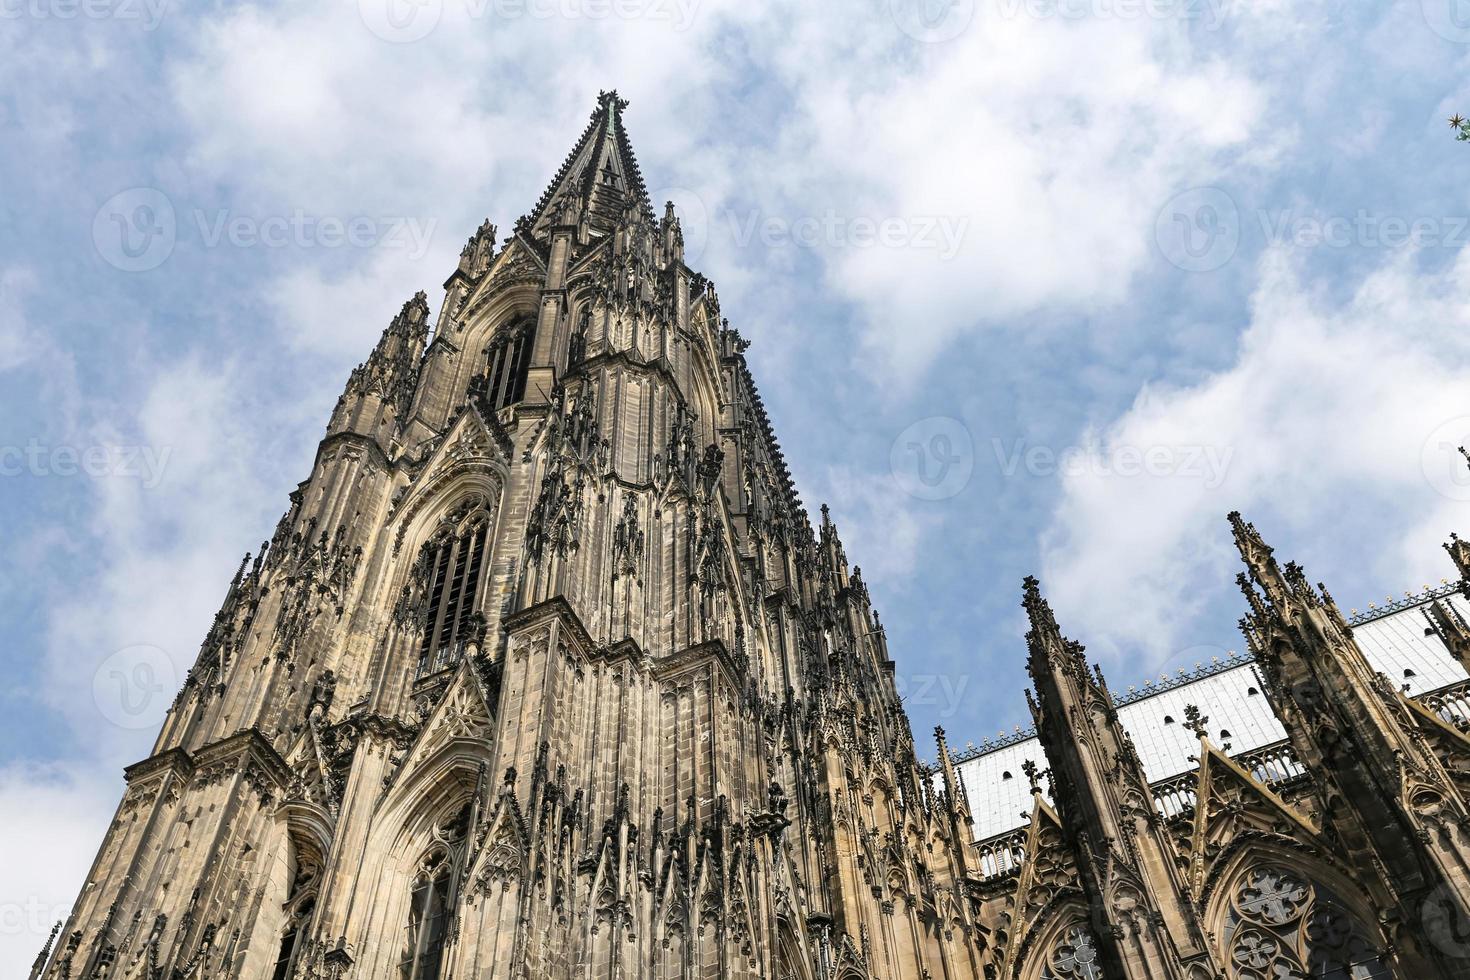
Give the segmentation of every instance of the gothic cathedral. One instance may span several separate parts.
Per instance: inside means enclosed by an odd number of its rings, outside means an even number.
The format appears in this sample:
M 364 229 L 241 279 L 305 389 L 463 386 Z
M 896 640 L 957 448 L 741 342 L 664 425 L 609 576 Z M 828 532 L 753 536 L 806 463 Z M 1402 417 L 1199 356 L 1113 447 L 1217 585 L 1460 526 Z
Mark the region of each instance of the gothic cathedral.
M 1198 752 L 1164 804 L 1102 675 L 1059 627 L 1034 579 L 1023 587 L 1038 750 L 1024 768 L 1023 815 L 998 846 L 976 838 L 974 811 L 992 788 L 966 781 L 940 730 L 937 767 L 920 765 L 878 615 L 825 510 L 814 527 L 799 501 L 743 354 L 709 279 L 685 267 L 679 217 L 652 209 L 623 125 L 624 102 L 608 93 L 538 204 L 502 241 L 487 221 L 465 245 L 434 326 L 424 292 L 409 299 L 347 382 L 307 477 L 268 542 L 242 564 L 149 758 L 126 769 L 127 789 L 70 917 L 36 961 L 31 980 L 238 978 L 249 980 L 714 980 L 1234 980 L 1470 977 L 1470 721 L 1438 700 L 1410 697 L 1375 670 L 1333 600 L 1235 516 L 1252 662 L 1285 738 L 1274 752 L 1294 777 L 1281 781 L 1216 738 L 1198 705 L 1186 717 Z M 1460 595 L 1444 595 L 1407 614 L 1459 665 L 1470 664 L 1470 633 Z M 1453 541 L 1450 555 L 1470 577 L 1470 546 Z

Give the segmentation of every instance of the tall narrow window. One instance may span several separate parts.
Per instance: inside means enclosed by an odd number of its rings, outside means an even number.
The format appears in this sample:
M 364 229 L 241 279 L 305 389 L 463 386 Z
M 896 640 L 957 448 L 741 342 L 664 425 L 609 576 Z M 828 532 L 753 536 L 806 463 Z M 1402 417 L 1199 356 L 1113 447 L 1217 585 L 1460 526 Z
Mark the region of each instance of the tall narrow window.
M 423 868 L 414 883 L 404 956 L 400 965 L 400 980 L 438 980 L 442 963 L 450 901 L 451 871 L 447 855 L 440 851 L 431 858 L 433 865 Z
M 271 980 L 289 980 L 294 974 L 294 969 L 299 958 L 305 927 L 314 907 L 314 901 L 308 898 L 291 914 L 287 928 L 281 939 L 276 963 Z
M 470 809 L 468 805 L 434 831 L 436 842 L 422 861 L 414 878 L 404 947 L 399 966 L 399 980 L 438 980 L 443 967 L 446 942 L 464 856 L 464 844 L 467 837 Z
M 319 859 L 297 853 L 294 876 L 284 908 L 286 917 L 272 974 L 272 980 L 291 980 L 300 962 L 314 911 L 317 884 L 320 872 Z
M 524 398 L 526 382 L 534 338 L 534 321 L 527 318 L 498 331 L 483 353 L 486 359 L 484 372 L 474 383 L 492 410 L 497 410 L 520 401 Z
M 489 516 L 484 510 L 478 510 L 444 530 L 427 544 L 428 559 L 423 566 L 429 573 L 427 613 L 420 650 L 417 674 L 421 677 L 438 671 L 460 661 L 469 631 L 469 620 L 476 610 L 485 571 L 485 551 L 489 530 Z

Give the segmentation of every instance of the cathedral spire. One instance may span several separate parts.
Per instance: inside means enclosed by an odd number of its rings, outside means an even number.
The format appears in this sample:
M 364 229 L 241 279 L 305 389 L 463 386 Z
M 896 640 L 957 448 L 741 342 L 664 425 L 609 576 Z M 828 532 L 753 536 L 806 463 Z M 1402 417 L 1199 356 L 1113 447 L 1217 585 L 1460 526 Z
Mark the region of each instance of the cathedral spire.
M 1157 894 L 1151 885 L 1138 886 L 1136 906 L 1148 912 L 1125 929 L 1114 929 L 1102 936 L 1100 953 L 1108 964 L 1101 975 L 1127 977 L 1154 976 L 1144 966 L 1146 962 L 1179 964 L 1205 956 L 1198 925 L 1189 912 L 1166 898 L 1180 889 L 1165 832 L 1152 815 L 1150 784 L 1134 744 L 1121 723 L 1115 703 L 1100 670 L 1088 665 L 1083 645 L 1064 636 L 1036 578 L 1028 577 L 1023 584 L 1023 603 L 1030 622 L 1028 667 L 1036 692 L 1027 696 L 1050 770 L 1053 797 L 1069 830 L 1070 844 L 1080 869 L 1083 888 L 1097 908 L 1108 907 L 1112 882 L 1120 875 L 1138 882 L 1152 881 L 1163 887 Z
M 575 226 L 593 236 L 605 235 L 618 226 L 629 209 L 636 209 L 651 224 L 656 218 L 622 119 L 622 112 L 629 104 L 614 91 L 599 93 L 598 102 L 581 136 L 531 213 L 518 222 L 517 231 L 541 241 L 547 240 L 554 226 Z

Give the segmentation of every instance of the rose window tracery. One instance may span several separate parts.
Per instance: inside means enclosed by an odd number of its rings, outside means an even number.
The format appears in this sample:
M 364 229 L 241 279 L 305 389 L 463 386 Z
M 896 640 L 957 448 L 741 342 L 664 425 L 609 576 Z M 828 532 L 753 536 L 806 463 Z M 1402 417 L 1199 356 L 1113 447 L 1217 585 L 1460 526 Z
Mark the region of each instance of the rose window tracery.
M 1041 980 L 1103 980 L 1104 974 L 1101 966 L 1098 945 L 1090 929 L 1079 921 L 1066 929 L 1057 939 L 1048 955 L 1047 963 L 1041 974 Z
M 1390 976 L 1365 928 L 1329 890 L 1286 869 L 1256 865 L 1236 882 L 1230 901 L 1224 933 L 1232 980 L 1300 980 L 1329 977 L 1335 980 L 1386 980 Z

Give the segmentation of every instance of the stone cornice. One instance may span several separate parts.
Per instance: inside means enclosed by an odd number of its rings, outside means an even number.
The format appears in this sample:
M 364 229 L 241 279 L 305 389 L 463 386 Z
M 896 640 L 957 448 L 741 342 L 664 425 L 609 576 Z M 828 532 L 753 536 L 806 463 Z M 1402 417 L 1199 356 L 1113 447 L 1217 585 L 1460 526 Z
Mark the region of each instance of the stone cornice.
M 507 633 L 516 632 L 552 619 L 557 619 L 571 631 L 584 656 L 589 656 L 598 648 L 574 609 L 563 597 L 558 595 L 518 611 L 506 617 L 503 625 Z
M 171 748 L 128 766 L 124 770 L 125 781 L 130 784 L 142 782 L 155 775 L 170 773 L 186 778 L 193 771 L 194 765 L 189 753 L 180 748 Z
M 737 668 L 723 639 L 714 639 L 694 645 L 656 661 L 654 667 L 654 676 L 661 681 L 668 683 L 673 682 L 708 665 L 714 665 L 723 674 L 733 693 L 738 696 L 744 687 L 741 679 L 743 672 Z

